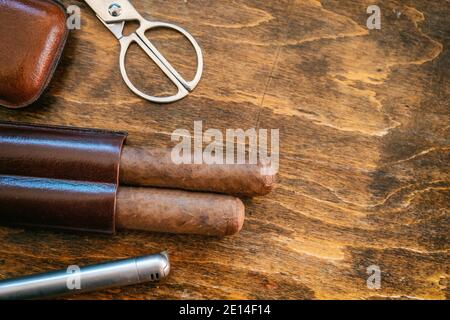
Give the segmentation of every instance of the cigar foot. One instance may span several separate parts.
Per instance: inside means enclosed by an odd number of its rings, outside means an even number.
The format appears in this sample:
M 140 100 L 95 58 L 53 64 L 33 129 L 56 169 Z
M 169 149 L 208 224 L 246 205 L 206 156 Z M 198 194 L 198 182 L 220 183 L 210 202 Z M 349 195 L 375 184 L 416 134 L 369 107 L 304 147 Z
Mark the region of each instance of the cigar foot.
M 238 233 L 242 228 L 244 223 L 245 217 L 245 207 L 243 203 L 239 198 L 235 198 L 234 213 L 234 214 L 230 220 L 229 220 L 227 228 L 224 235 L 226 236 L 228 235 L 232 235 Z
M 261 182 L 260 186 L 261 186 L 259 190 L 248 195 L 246 196 L 256 196 L 254 195 L 260 196 L 264 196 L 272 192 L 275 186 L 276 182 L 276 175 L 262 175 L 260 178 Z

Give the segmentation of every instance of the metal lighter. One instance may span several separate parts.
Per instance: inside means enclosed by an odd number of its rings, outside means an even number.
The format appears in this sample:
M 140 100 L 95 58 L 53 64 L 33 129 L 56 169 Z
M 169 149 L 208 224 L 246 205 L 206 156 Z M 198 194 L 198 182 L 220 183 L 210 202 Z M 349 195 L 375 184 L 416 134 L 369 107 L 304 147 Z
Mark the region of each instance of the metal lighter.
M 92 291 L 105 289 L 113 287 L 125 286 L 147 282 L 156 281 L 166 277 L 170 271 L 170 264 L 168 255 L 165 251 L 163 253 L 122 260 L 112 261 L 100 264 L 78 268 L 78 270 L 63 270 L 27 276 L 19 278 L 0 281 L 0 300 L 12 300 L 35 299 L 53 297 L 70 294 L 82 293 Z

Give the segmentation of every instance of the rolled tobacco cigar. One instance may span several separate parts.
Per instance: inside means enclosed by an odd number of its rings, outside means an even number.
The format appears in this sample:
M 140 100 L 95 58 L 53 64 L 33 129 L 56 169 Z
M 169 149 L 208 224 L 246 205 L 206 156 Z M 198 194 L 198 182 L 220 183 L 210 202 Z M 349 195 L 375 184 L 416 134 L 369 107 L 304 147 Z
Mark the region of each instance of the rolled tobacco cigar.
M 243 225 L 245 213 L 245 208 L 241 200 L 232 196 L 184 191 L 153 188 L 142 188 L 120 187 L 117 194 L 116 225 L 117 229 L 123 229 L 175 233 L 198 234 L 212 236 L 222 236 L 231 235 L 240 231 Z
M 124 185 L 135 186 L 144 186 L 170 188 L 198 191 L 204 191 L 236 195 L 249 197 L 266 195 L 271 192 L 274 187 L 276 178 L 275 175 L 262 175 L 262 165 L 240 164 L 175 164 L 171 159 L 171 149 L 149 149 L 127 146 L 123 147 L 120 164 L 120 183 Z

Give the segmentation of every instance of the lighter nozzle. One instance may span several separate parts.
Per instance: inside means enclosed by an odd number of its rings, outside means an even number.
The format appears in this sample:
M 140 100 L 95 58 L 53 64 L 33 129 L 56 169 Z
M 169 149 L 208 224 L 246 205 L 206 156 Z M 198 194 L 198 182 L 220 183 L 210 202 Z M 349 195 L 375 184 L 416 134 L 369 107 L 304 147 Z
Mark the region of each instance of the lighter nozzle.
M 149 281 L 155 281 L 167 277 L 170 271 L 170 264 L 168 254 L 165 250 L 164 252 L 155 255 L 147 256 L 136 258 L 136 266 L 140 280 Z

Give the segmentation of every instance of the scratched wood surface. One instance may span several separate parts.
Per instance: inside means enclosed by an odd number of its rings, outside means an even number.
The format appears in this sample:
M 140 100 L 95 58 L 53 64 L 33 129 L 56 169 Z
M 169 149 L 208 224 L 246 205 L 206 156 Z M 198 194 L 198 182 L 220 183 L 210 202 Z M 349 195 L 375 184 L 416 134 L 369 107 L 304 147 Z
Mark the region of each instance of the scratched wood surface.
M 193 130 L 194 120 L 204 120 L 204 128 L 280 128 L 281 148 L 279 183 L 272 195 L 245 201 L 248 216 L 240 235 L 224 239 L 131 232 L 122 232 L 114 236 L 75 234 L 0 227 L 0 279 L 50 270 L 151 253 L 166 249 L 171 253 L 173 268 L 170 276 L 165 282 L 110 290 L 74 297 L 100 299 L 195 299 L 208 298 L 279 299 L 366 299 L 389 298 L 420 299 L 449 299 L 449 258 L 450 146 L 449 73 L 450 3 L 446 1 L 376 1 L 382 11 L 382 30 L 368 31 L 366 9 L 373 1 L 288 0 L 276 1 L 237 0 L 233 1 L 170 0 L 132 1 L 145 17 L 182 25 L 198 39 L 205 54 L 205 72 L 199 87 L 185 100 L 169 105 L 156 105 L 139 99 L 126 88 L 118 71 L 118 43 L 82 1 L 69 0 L 63 3 L 80 5 L 82 13 L 82 28 L 72 32 L 60 65 L 46 94 L 32 107 L 18 111 L 0 109 L 0 119 L 27 122 L 125 130 L 129 132 L 129 145 L 169 146 L 171 132 L 179 128 Z M 190 48 L 171 32 L 155 31 L 149 35 L 174 65 L 187 75 L 193 72 Z M 171 88 L 134 47 L 128 60 L 131 78 L 157 93 L 169 92 Z M 375 264 L 381 268 L 381 289 L 368 290 L 366 268 Z

